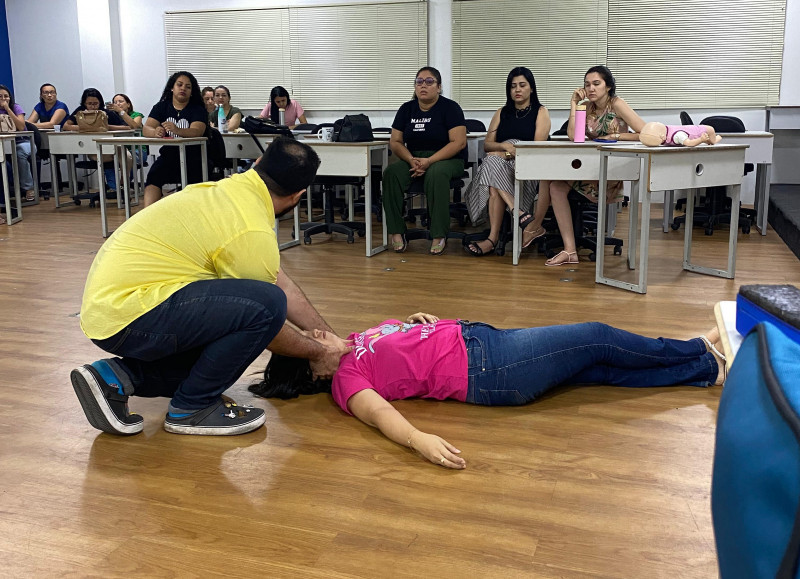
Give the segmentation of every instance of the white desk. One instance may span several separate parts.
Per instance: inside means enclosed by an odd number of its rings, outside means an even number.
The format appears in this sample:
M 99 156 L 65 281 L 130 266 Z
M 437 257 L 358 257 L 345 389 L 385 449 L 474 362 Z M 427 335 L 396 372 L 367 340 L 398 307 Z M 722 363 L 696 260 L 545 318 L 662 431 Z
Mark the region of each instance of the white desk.
M 602 202 L 606 195 L 607 181 L 619 178 L 610 173 L 609 163 L 616 158 L 624 158 L 641 164 L 639 180 L 632 189 L 631 201 L 629 205 L 630 225 L 628 252 L 629 267 L 635 270 L 639 201 L 640 194 L 642 198 L 642 221 L 638 268 L 639 272 L 638 283 L 634 284 L 606 277 L 603 272 L 604 254 L 598 250 L 596 264 L 596 282 L 640 293 L 646 293 L 649 244 L 649 223 L 652 191 L 688 190 L 686 221 L 692 224 L 695 192 L 699 188 L 718 186 L 729 186 L 732 200 L 731 221 L 737 224 L 746 145 L 724 145 L 689 147 L 648 147 L 640 144 L 606 146 L 600 148 L 601 154 L 598 214 L 598 238 L 605 233 L 600 225 L 605 222 L 606 204 Z M 685 236 L 683 269 L 700 273 L 733 279 L 735 271 L 736 247 L 738 227 L 732 226 L 730 230 L 727 269 L 722 270 L 691 264 L 692 227 L 685 227 Z
M 726 358 L 726 366 L 729 371 L 736 355 L 744 338 L 736 329 L 737 301 L 722 301 L 715 304 L 714 308 L 714 312 L 723 345 L 723 352 Z
M 321 164 L 317 172 L 318 176 L 365 177 L 365 220 L 366 256 L 370 257 L 385 250 L 388 243 L 388 236 L 385 215 L 382 221 L 382 243 L 378 248 L 372 249 L 372 216 L 371 212 L 372 204 L 372 171 L 371 156 L 374 151 L 379 152 L 382 156 L 382 168 L 385 169 L 388 161 L 388 143 L 375 141 L 354 143 L 332 142 L 322 142 L 315 138 L 305 138 L 301 141 L 314 148 L 321 160 Z M 296 223 L 296 232 L 299 232 L 299 223 Z
M 757 213 L 757 219 L 756 226 L 762 235 L 766 235 L 768 220 L 769 197 L 773 154 L 774 134 L 768 132 L 760 131 L 747 131 L 743 133 L 717 133 L 723 138 L 720 144 L 743 144 L 748 146 L 745 156 L 745 162 L 754 164 L 756 168 L 755 201 L 754 205 Z M 665 191 L 664 202 L 664 216 L 663 231 L 667 233 L 673 217 L 674 191 Z M 734 223 L 731 227 L 737 227 Z
M 530 180 L 580 180 L 595 181 L 599 179 L 601 154 L 599 144 L 594 142 L 576 143 L 569 141 L 521 141 L 515 145 L 516 151 L 513 223 L 518 224 L 521 181 Z M 639 179 L 639 163 L 633 159 L 617 158 L 609 164 L 608 175 L 609 180 L 635 181 Z M 521 249 L 520 228 L 515 226 L 513 230 L 512 264 L 517 266 Z M 605 226 L 602 227 L 598 221 L 598 232 L 602 232 L 603 238 L 597 249 L 598 256 L 604 253 Z
M 179 150 L 181 181 L 182 188 L 187 187 L 186 146 L 200 146 L 202 174 L 202 181 L 207 181 L 208 177 L 206 150 L 207 137 L 175 138 L 170 139 L 141 137 L 122 135 L 118 133 L 133 133 L 133 131 L 118 131 L 114 136 L 110 133 L 103 133 L 101 138 L 95 135 L 94 140 L 96 146 L 100 188 L 100 202 L 103 237 L 108 237 L 107 215 L 105 209 L 105 182 L 102 177 L 103 173 L 102 153 L 112 149 L 115 157 L 115 166 L 121 160 L 120 164 L 122 169 L 124 191 L 123 195 L 126 219 L 130 218 L 130 206 L 126 146 L 134 147 L 141 146 L 177 146 Z
M 12 214 L 11 194 L 6 163 L 4 158 L 2 164 L 2 175 L 5 207 L 6 211 L 6 224 L 10 226 L 22 220 L 22 208 L 23 204 L 19 178 L 19 167 L 16 152 L 16 137 L 28 138 L 31 148 L 31 160 L 35 197 L 35 204 L 39 199 L 38 175 L 35 156 L 36 152 L 34 140 L 34 135 L 32 131 L 17 131 L 12 133 L 0 133 L 0 139 L 3 149 L 3 156 L 10 155 L 14 185 L 14 198 L 16 206 L 17 217 L 13 219 Z

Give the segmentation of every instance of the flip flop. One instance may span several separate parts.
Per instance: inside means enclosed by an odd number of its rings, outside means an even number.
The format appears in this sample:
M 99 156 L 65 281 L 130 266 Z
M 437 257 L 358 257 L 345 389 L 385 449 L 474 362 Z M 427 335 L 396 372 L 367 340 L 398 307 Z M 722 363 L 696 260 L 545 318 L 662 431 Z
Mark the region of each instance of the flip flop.
M 447 242 L 446 238 L 443 238 L 442 241 L 434 245 L 432 243 L 430 250 L 430 254 L 436 256 L 444 254 L 446 247 Z
M 465 251 L 471 255 L 477 257 L 481 257 L 490 255 L 495 253 L 497 242 L 493 242 L 492 240 L 487 238 L 487 239 L 491 244 L 491 249 L 486 250 L 484 251 L 477 243 L 479 242 L 472 242 L 465 246 Z

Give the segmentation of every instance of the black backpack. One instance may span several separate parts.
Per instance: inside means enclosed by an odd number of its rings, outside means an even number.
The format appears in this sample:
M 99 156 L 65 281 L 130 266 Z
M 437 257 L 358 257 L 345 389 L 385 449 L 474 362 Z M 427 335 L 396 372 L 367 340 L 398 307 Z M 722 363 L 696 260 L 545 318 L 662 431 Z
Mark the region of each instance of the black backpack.
M 264 148 L 258 140 L 256 135 L 277 135 L 293 137 L 291 130 L 285 125 L 280 125 L 276 124 L 271 121 L 262 119 L 260 117 L 246 116 L 241 126 L 245 131 L 251 135 L 257 146 L 263 154 Z
M 333 141 L 344 142 L 369 142 L 374 140 L 371 124 L 368 116 L 363 114 L 347 115 L 343 118 L 338 120 L 334 123 Z
M 215 174 L 221 175 L 226 167 L 227 161 L 224 141 L 220 132 L 208 124 L 204 135 L 207 139 L 206 148 L 207 146 L 207 160 L 209 171 L 209 176 L 213 181 Z

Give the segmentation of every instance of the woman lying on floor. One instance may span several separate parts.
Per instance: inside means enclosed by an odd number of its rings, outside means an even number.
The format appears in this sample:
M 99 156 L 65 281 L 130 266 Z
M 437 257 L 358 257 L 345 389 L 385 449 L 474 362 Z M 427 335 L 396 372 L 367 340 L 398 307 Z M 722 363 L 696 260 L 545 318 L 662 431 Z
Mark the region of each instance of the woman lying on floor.
M 331 392 L 335 401 L 344 411 L 377 428 L 392 441 L 412 448 L 434 464 L 457 469 L 465 468 L 466 464 L 458 449 L 440 437 L 416 429 L 387 401 L 410 398 L 455 399 L 467 403 L 487 405 L 522 405 L 530 402 L 558 386 L 573 384 L 604 384 L 628 387 L 650 387 L 679 385 L 706 386 L 723 384 L 725 374 L 724 358 L 715 346 L 721 338 L 716 328 L 701 337 L 688 340 L 644 337 L 597 322 L 521 329 L 500 330 L 483 323 L 440 319 L 430 314 L 416 313 L 402 321 L 390 320 L 359 334 L 350 334 L 354 349 L 344 356 L 332 380 L 314 380 L 307 360 L 273 355 L 265 370 L 263 381 L 249 388 L 259 396 L 290 399 L 302 394 Z M 330 333 L 315 330 L 308 335 L 323 344 L 342 340 Z

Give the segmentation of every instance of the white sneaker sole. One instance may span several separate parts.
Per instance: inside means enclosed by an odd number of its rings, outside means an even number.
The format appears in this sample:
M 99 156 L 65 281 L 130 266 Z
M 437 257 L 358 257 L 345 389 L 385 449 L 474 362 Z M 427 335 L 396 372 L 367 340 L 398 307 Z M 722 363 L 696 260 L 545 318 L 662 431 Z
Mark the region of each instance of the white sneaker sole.
M 168 432 L 176 434 L 197 435 L 215 435 L 219 436 L 244 434 L 257 429 L 265 423 L 267 414 L 263 413 L 261 415 L 245 423 L 234 426 L 213 426 L 185 425 L 168 422 L 166 419 L 164 425 L 164 429 Z
M 120 421 L 112 410 L 104 396 L 100 385 L 92 374 L 84 365 L 72 371 L 70 376 L 73 387 L 86 416 L 91 425 L 96 429 L 113 434 L 124 435 L 132 435 L 143 431 L 143 422 L 131 425 Z

